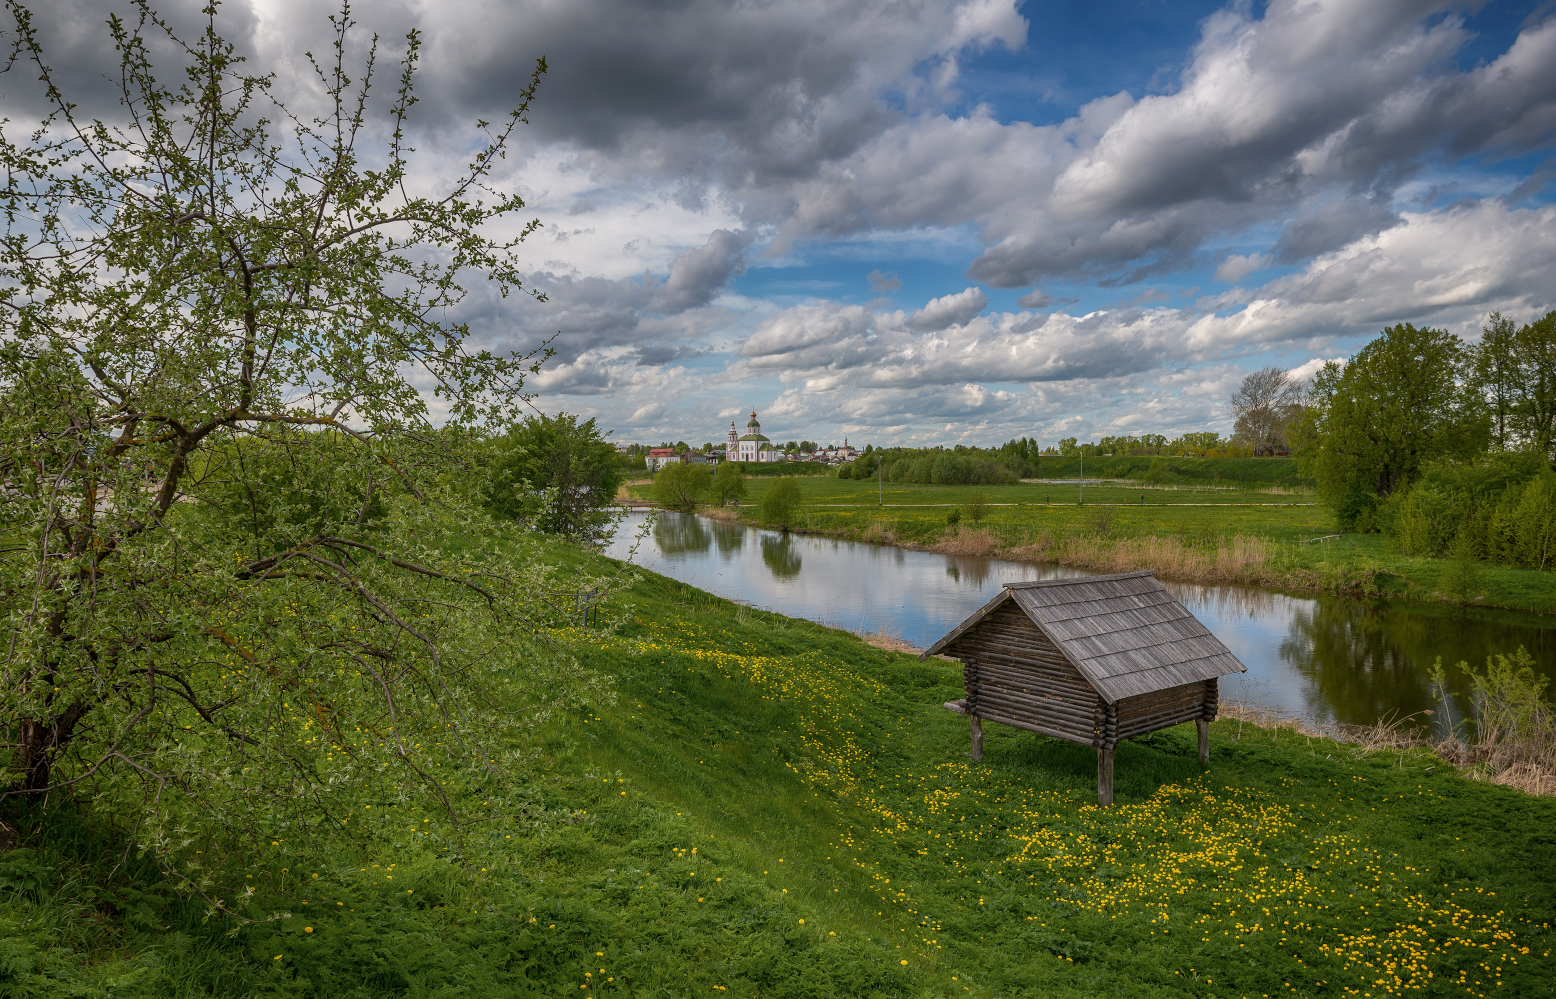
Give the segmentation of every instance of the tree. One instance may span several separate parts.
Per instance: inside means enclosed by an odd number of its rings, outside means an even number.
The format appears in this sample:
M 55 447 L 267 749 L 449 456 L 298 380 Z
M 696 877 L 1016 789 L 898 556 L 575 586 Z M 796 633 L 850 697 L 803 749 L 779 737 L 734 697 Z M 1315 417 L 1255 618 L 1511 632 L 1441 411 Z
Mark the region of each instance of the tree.
M 1373 530 L 1371 512 L 1378 500 L 1411 483 L 1429 459 L 1469 459 L 1481 450 L 1489 430 L 1484 408 L 1473 385 L 1459 377 L 1466 368 L 1466 351 L 1458 339 L 1446 331 L 1401 324 L 1387 328 L 1343 367 L 1331 361 L 1317 374 L 1297 430 L 1299 467 L 1317 480 L 1320 497 L 1335 511 L 1345 529 Z
M 1539 320 L 1521 327 L 1514 339 L 1518 393 L 1514 400 L 1512 428 L 1518 442 L 1546 456 L 1547 461 L 1556 463 L 1556 311 L 1551 311 Z
M 539 530 L 592 542 L 601 541 L 609 534 L 616 520 L 606 508 L 613 503 L 622 478 L 621 462 L 615 448 L 603 437 L 594 419 L 581 422 L 577 416 L 563 413 L 553 416 L 532 414 L 493 443 L 494 459 L 484 488 L 487 506 L 496 516 L 531 520 Z
M 1268 367 L 1246 375 L 1240 387 L 1231 397 L 1230 404 L 1235 415 L 1234 440 L 1245 442 L 1254 448 L 1255 455 L 1273 452 L 1287 444 L 1287 427 L 1299 414 L 1304 386 L 1276 367 Z
M 787 531 L 794 524 L 795 518 L 802 501 L 801 492 L 794 478 L 789 476 L 780 476 L 769 488 L 763 496 L 760 509 L 763 522 Z
M 1500 312 L 1493 312 L 1482 330 L 1482 339 L 1473 352 L 1476 385 L 1485 397 L 1490 416 L 1491 444 L 1498 451 L 1507 450 L 1510 438 L 1509 422 L 1513 417 L 1514 401 L 1520 393 L 1520 381 L 1515 360 L 1517 327 L 1513 321 L 1503 317 Z
M 724 506 L 733 501 L 737 502 L 746 495 L 747 488 L 745 478 L 739 462 L 726 462 L 720 464 L 714 477 L 712 489 L 719 505 Z
M 712 478 L 706 465 L 671 462 L 660 469 L 653 482 L 654 497 L 667 508 L 687 511 L 691 511 L 713 486 Z
M 5 231 L 0 250 L 0 469 L 6 500 L 0 507 L 0 606 L 10 633 L 0 666 L 0 725 L 10 740 L 11 793 L 58 803 L 70 793 L 113 810 L 169 875 L 220 904 L 221 889 L 193 852 L 202 842 L 340 836 L 361 799 L 420 793 L 464 828 L 457 788 L 502 786 L 523 729 L 577 698 L 610 694 L 573 660 L 543 595 L 557 586 L 516 533 L 468 502 L 472 429 L 514 416 L 525 375 L 539 364 L 473 349 L 465 325 L 445 321 L 471 276 L 503 295 L 524 293 L 519 243 L 538 221 L 490 235 L 525 206 L 492 175 L 536 93 L 542 62 L 507 121 L 489 128 L 462 172 L 443 190 L 417 188 L 418 178 L 449 175 L 447 162 L 418 166 L 406 141 L 420 37 L 406 36 L 398 88 L 380 128 L 368 110 L 375 45 L 360 72 L 344 55 L 356 46 L 349 17 L 333 18 L 333 57 L 320 61 L 321 107 L 296 115 L 272 93 L 270 76 L 245 72 L 211 10 L 200 38 L 180 40 L 152 12 L 108 25 L 120 59 L 121 120 L 86 121 L 55 83 L 26 8 L 11 3 L 16 52 L 41 78 L 54 112 L 40 131 L 0 131 Z M 420 384 L 431 385 L 450 427 L 434 431 Z M 153 52 L 172 52 L 181 63 L 160 79 Z

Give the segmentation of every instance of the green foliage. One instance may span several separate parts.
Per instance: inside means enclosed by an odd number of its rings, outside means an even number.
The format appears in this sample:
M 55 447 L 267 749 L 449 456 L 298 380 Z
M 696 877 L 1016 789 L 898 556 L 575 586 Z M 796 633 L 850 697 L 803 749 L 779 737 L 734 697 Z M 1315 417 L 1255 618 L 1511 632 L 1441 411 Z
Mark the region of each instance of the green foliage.
M 1472 684 L 1477 740 L 1484 745 L 1548 740 L 1552 733 L 1552 709 L 1543 695 L 1549 680 L 1535 671 L 1535 660 L 1522 645 L 1512 655 L 1498 654 L 1488 657 L 1484 672 L 1473 671 L 1465 660 L 1458 663 L 1458 668 L 1467 674 Z M 1442 677 L 1441 659 L 1434 664 L 1434 676 Z
M 667 508 L 688 511 L 692 510 L 715 487 L 708 466 L 699 464 L 683 464 L 677 460 L 663 466 L 655 476 L 653 483 L 653 494 L 655 499 Z
M 988 511 L 986 494 L 981 490 L 976 490 L 969 495 L 962 508 L 968 518 L 975 524 L 981 523 Z
M 961 508 L 952 508 L 946 515 L 945 521 L 947 526 L 954 527 L 958 525 L 962 519 L 963 514 Z
M 723 506 L 733 502 L 738 502 L 746 496 L 747 490 L 746 480 L 740 463 L 726 461 L 719 464 L 713 479 L 712 491 L 718 505 Z
M 1443 557 L 1461 534 L 1475 556 L 1534 569 L 1550 568 L 1556 561 L 1556 478 L 1538 453 L 1499 454 L 1476 463 L 1436 463 L 1428 465 L 1416 486 L 1397 493 L 1377 510 L 1378 522 L 1393 544 L 1406 554 Z
M 593 542 L 607 536 L 616 519 L 606 508 L 612 504 L 622 479 L 619 456 L 600 431 L 593 418 L 582 422 L 577 416 L 564 413 L 553 416 L 533 414 L 492 442 L 490 464 L 482 492 L 486 506 L 495 516 L 527 521 L 542 531 Z
M 1452 543 L 1440 586 L 1442 592 L 1463 601 L 1469 601 L 1484 594 L 1484 574 L 1478 561 L 1474 539 L 1468 529 L 1460 528 Z
M 474 273 L 494 295 L 524 293 L 517 244 L 534 226 L 511 220 L 524 203 L 491 173 L 523 120 L 543 63 L 507 122 L 491 127 L 464 171 L 423 168 L 401 142 L 421 43 L 408 37 L 398 92 L 380 101 L 346 53 L 361 51 L 348 16 L 333 20 L 334 56 L 320 59 L 323 106 L 300 119 L 270 95 L 271 76 L 245 75 L 213 12 L 201 37 L 185 44 L 152 15 L 107 27 L 121 64 L 109 73 L 137 124 L 86 122 L 52 78 L 27 10 L 14 5 L 16 55 L 48 81 L 52 126 L 0 135 L 6 238 L 0 244 L 0 466 L 7 483 L 1 511 L 0 606 L 9 642 L 0 666 L 0 730 L 7 732 L 5 798 L 92 804 L 134 834 L 125 851 L 151 857 L 179 889 L 202 893 L 218 913 L 239 906 L 247 880 L 237 859 L 276 845 L 298 856 L 324 856 L 352 838 L 370 803 L 416 800 L 463 822 L 461 793 L 507 786 L 517 764 L 535 752 L 534 731 L 560 706 L 610 698 L 609 686 L 571 655 L 572 601 L 560 612 L 548 601 L 554 591 L 608 585 L 585 574 L 561 582 L 536 561 L 527 538 L 471 505 L 469 443 L 478 427 L 513 418 L 532 359 L 495 357 L 469 345 L 467 327 L 442 321 L 464 298 L 461 276 Z M 451 428 L 434 432 L 420 384 L 432 385 Z M 433 174 L 450 178 L 446 189 L 402 182 Z M 389 143 L 376 151 L 354 146 L 367 133 Z M 449 850 L 471 848 L 460 832 Z
M 854 478 L 854 466 L 851 464 L 841 464 L 837 470 L 836 477 L 840 479 L 850 479 Z
M 934 458 L 930 471 L 930 482 L 937 485 L 966 484 L 969 479 L 969 466 L 964 458 L 954 453 L 941 453 Z
M 786 530 L 794 525 L 796 515 L 802 502 L 802 495 L 798 485 L 792 478 L 784 477 L 776 480 L 762 496 L 760 512 L 763 523 Z
M 202 515 L 257 556 L 273 554 L 300 539 L 317 535 L 342 522 L 362 526 L 376 524 L 387 514 L 387 499 L 405 496 L 402 480 L 368 446 L 350 435 L 334 430 L 308 430 L 280 424 L 252 434 L 225 432 L 214 434 L 209 447 L 203 450 L 187 488 Z M 451 442 L 432 434 L 404 440 L 405 452 L 413 461 L 433 459 L 427 450 L 447 448 Z
M 1529 449 L 1556 464 L 1556 310 L 1520 328 L 1497 312 L 1490 316 L 1474 355 L 1475 382 L 1489 409 L 1493 445 L 1499 449 Z
M 1335 511 L 1344 530 L 1372 529 L 1364 493 L 1383 499 L 1415 482 L 1426 463 L 1433 460 L 1469 460 L 1482 450 L 1490 430 L 1483 403 L 1471 386 L 1458 380 L 1469 359 L 1458 338 L 1443 330 L 1419 329 L 1408 323 L 1387 328 L 1342 367 L 1331 361 L 1316 375 L 1307 407 L 1292 433 L 1303 472 L 1315 478 L 1321 498 Z

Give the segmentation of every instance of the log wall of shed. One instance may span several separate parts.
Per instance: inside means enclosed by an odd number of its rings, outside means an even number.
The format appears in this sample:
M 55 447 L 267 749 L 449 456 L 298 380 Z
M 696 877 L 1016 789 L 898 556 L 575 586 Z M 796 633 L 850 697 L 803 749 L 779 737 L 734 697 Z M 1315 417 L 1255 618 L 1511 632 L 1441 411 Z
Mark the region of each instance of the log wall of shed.
M 1121 740 L 1196 719 L 1214 720 L 1218 707 L 1218 680 L 1209 679 L 1123 699 L 1114 704 L 1116 719 L 1116 738 Z
M 947 646 L 943 652 L 963 661 L 968 713 L 982 718 L 1087 745 L 1097 745 L 1107 713 L 1104 702 L 1081 674 L 1013 601 L 1000 607 Z

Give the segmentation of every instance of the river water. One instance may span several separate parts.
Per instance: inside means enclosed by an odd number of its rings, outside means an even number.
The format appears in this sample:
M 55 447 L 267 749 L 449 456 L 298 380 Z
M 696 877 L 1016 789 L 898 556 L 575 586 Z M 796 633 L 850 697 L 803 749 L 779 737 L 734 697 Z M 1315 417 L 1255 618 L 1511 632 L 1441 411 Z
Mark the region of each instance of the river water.
M 1426 673 L 1438 656 L 1449 666 L 1463 661 L 1482 666 L 1488 655 L 1526 647 L 1545 676 L 1556 676 L 1556 617 L 1324 595 L 1295 595 L 1235 585 L 1210 586 L 1164 581 L 1164 585 L 1245 664 L 1248 673 L 1221 679 L 1222 699 L 1243 699 L 1323 722 L 1367 724 L 1439 707 Z M 638 544 L 636 564 L 728 599 L 854 631 L 883 632 L 926 647 L 994 596 L 1005 582 L 1091 574 L 1078 570 L 976 557 L 940 555 L 885 546 L 727 525 L 684 514 L 630 512 L 607 553 L 624 559 L 651 515 L 655 522 Z M 1469 706 L 1470 682 L 1461 670 L 1448 669 L 1454 718 L 1463 718 Z M 1433 720 L 1440 727 L 1445 713 L 1435 710 Z

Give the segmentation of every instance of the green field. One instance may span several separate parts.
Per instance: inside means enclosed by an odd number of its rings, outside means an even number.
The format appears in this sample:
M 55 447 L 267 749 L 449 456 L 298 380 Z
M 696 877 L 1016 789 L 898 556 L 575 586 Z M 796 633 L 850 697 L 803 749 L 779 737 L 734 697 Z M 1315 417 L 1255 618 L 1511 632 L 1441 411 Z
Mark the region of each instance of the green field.
M 1081 488 L 1072 484 L 1027 483 L 1005 486 L 883 485 L 874 483 L 829 478 L 797 479 L 804 501 L 797 528 L 806 532 L 924 547 L 940 545 L 956 531 L 946 521 L 953 511 L 963 515 L 958 528 L 988 531 L 986 553 L 1024 559 L 1022 549 L 1041 537 L 1087 539 L 1088 550 L 1124 548 L 1131 539 L 1157 538 L 1183 550 L 1224 548 L 1239 539 L 1254 538 L 1268 542 L 1263 562 L 1219 576 L 1191 574 L 1176 577 L 1206 582 L 1245 582 L 1297 590 L 1321 589 L 1384 594 L 1412 599 L 1439 600 L 1546 613 L 1556 612 L 1556 573 L 1481 563 L 1479 591 L 1467 599 L 1442 593 L 1448 560 L 1400 554 L 1380 535 L 1334 536 L 1333 515 L 1308 491 L 1264 484 L 1223 487 L 1106 483 L 1084 487 L 1086 505 L 1079 505 Z M 758 524 L 760 500 L 773 479 L 750 479 L 738 516 L 747 523 Z M 982 495 L 987 508 L 977 525 L 964 514 L 973 495 Z M 1145 561 L 1127 567 L 1156 569 L 1166 579 L 1174 576 L 1172 564 Z M 629 486 L 634 498 L 650 499 L 651 485 Z M 1084 567 L 1103 565 L 1082 559 L 1066 562 Z M 1227 459 L 1245 462 L 1272 461 L 1268 459 Z
M 493 815 L 461 848 L 438 813 L 410 799 L 383 802 L 358 851 L 320 858 L 274 852 L 232 860 L 227 880 L 256 887 L 251 914 L 284 908 L 291 918 L 240 926 L 170 896 L 113 825 L 55 818 L 22 848 L 0 853 L 0 994 L 8 996 L 657 996 L 828 997 L 1493 995 L 1547 997 L 1556 985 L 1556 801 L 1465 779 L 1426 754 L 1362 756 L 1344 745 L 1222 721 L 1212 725 L 1212 769 L 1200 771 L 1191 727 L 1168 730 L 1120 747 L 1115 808 L 1095 808 L 1093 751 L 990 725 L 984 763 L 969 760 L 966 721 L 939 706 L 959 693 L 957 666 L 880 651 L 843 632 L 738 606 L 649 575 L 631 590 L 632 625 L 592 646 L 591 664 L 616 678 L 616 701 L 579 710 L 552 726 L 542 756 L 513 801 L 462 804 Z M 575 565 L 582 556 L 558 548 L 554 558 Z

